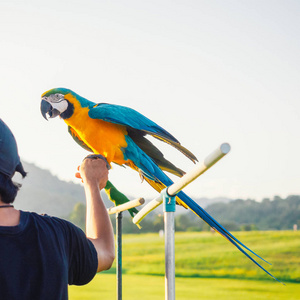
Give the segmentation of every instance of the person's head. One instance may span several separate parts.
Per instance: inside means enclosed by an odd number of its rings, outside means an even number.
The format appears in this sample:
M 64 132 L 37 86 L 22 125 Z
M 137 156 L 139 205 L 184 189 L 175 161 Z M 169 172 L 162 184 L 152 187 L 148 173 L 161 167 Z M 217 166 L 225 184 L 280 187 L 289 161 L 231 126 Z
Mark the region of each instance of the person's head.
M 14 183 L 12 180 L 13 175 L 17 172 L 21 173 L 22 176 L 25 177 L 26 173 L 23 168 L 18 152 L 17 145 L 16 141 L 11 131 L 5 123 L 0 119 L 0 200 L 5 203 L 12 203 L 15 199 L 16 196 L 19 189 L 19 185 Z

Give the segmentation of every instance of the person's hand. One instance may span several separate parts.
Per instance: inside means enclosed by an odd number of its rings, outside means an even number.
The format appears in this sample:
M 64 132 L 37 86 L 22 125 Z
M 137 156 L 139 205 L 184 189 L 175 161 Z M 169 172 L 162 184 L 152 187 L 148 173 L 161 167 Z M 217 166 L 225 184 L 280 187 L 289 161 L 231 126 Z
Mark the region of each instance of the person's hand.
M 89 158 L 87 157 L 78 168 L 79 173 L 78 171 L 75 175 L 75 177 L 80 178 L 84 184 L 94 184 L 98 185 L 100 189 L 104 188 L 108 179 L 108 173 L 107 164 L 103 159 L 97 158 Z

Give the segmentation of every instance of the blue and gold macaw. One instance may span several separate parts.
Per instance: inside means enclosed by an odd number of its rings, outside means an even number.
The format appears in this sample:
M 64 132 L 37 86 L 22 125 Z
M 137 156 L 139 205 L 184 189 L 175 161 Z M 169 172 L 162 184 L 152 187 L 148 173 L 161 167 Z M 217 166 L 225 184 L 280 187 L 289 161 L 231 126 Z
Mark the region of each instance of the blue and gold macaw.
M 152 121 L 136 111 L 130 108 L 122 106 L 103 103 L 94 103 L 80 96 L 71 90 L 63 88 L 57 88 L 47 91 L 42 96 L 41 107 L 41 112 L 46 120 L 48 115 L 51 119 L 59 115 L 65 122 L 68 126 L 68 131 L 77 142 L 85 149 L 104 156 L 107 160 L 109 164 L 114 163 L 120 165 L 125 165 L 137 171 L 153 188 L 159 192 L 166 187 L 171 185 L 173 182 L 163 171 L 169 172 L 178 176 L 182 176 L 184 172 L 166 159 L 158 148 L 153 145 L 145 136 L 150 135 L 173 146 L 194 162 L 197 161 L 196 157 L 179 143 L 179 141 L 164 129 Z M 187 195 L 183 192 L 178 192 L 176 199 L 176 203 L 190 209 L 235 246 L 259 267 L 275 279 L 278 280 L 250 256 L 244 249 L 249 251 L 264 261 L 267 262 L 251 250 L 236 238 Z

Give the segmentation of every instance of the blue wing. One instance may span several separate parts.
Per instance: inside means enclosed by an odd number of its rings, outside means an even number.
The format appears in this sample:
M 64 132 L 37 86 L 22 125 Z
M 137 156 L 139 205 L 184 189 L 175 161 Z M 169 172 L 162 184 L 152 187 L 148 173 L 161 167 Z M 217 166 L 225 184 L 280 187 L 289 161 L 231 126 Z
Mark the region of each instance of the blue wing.
M 100 103 L 89 110 L 89 116 L 94 119 L 101 119 L 105 121 L 113 123 L 122 125 L 136 129 L 155 136 L 156 135 L 164 139 L 166 139 L 176 143 L 180 143 L 177 139 L 164 129 L 143 115 L 133 109 L 126 107 L 112 104 Z
M 100 119 L 109 122 L 125 126 L 130 130 L 129 134 L 135 135 L 137 134 L 141 135 L 149 134 L 156 138 L 161 140 L 171 145 L 181 152 L 194 162 L 198 159 L 188 150 L 180 144 L 178 140 L 167 131 L 157 124 L 138 112 L 133 109 L 127 107 L 116 105 L 103 103 L 99 103 L 90 109 L 89 116 L 94 119 Z

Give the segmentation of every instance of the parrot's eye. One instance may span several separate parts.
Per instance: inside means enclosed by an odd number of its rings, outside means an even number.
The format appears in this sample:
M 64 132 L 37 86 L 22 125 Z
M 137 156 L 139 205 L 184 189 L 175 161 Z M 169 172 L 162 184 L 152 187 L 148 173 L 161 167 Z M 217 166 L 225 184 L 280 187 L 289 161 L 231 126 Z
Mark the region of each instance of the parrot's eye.
M 51 97 L 51 102 L 56 103 L 60 102 L 64 100 L 64 96 L 65 95 L 61 94 L 57 93 L 59 94 L 52 94 Z

